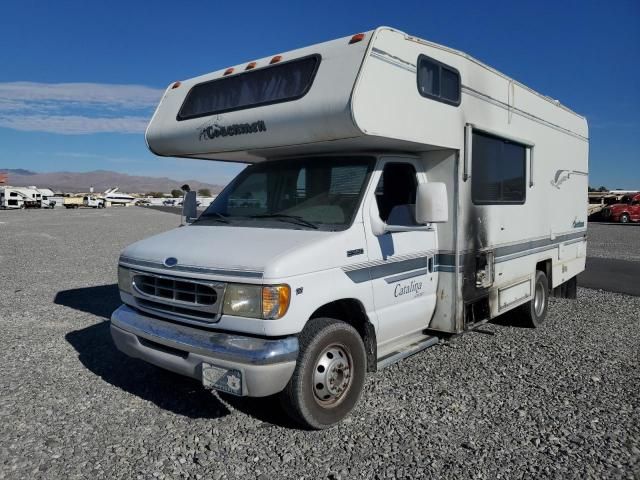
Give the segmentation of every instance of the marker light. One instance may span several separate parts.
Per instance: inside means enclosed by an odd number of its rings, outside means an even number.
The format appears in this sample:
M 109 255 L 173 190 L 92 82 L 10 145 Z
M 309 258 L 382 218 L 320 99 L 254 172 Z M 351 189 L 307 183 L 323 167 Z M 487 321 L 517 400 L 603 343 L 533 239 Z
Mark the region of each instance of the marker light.
M 353 35 L 349 42 L 349 44 L 353 44 L 361 41 L 364 39 L 365 35 L 364 33 L 361 33 Z
M 257 64 L 256 62 L 251 62 L 246 66 L 245 70 L 249 70 L 255 68 Z
M 229 74 L 233 73 L 234 69 L 235 68 L 231 67 L 227 69 L 226 69 L 224 73 L 223 72 L 223 76 L 229 75 Z
M 176 89 L 176 88 L 180 87 L 181 83 L 180 81 L 176 81 L 171 87 L 172 89 Z
M 269 63 L 270 64 L 274 64 L 280 62 L 282 60 L 282 56 L 281 55 L 277 55 L 273 57 Z

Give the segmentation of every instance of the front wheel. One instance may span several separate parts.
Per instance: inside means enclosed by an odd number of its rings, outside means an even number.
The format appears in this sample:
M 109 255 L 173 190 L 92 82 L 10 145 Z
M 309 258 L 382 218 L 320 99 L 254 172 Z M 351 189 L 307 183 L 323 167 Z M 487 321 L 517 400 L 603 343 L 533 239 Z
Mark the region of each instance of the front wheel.
M 629 223 L 630 219 L 629 215 L 625 213 L 620 216 L 620 223 Z
M 366 353 L 361 337 L 355 329 L 345 322 L 328 318 L 318 318 L 310 321 L 299 337 L 300 352 L 296 367 L 291 379 L 281 394 L 281 398 L 285 411 L 296 421 L 307 428 L 316 429 L 327 428 L 339 422 L 348 415 L 357 403 L 363 388 L 366 369 Z

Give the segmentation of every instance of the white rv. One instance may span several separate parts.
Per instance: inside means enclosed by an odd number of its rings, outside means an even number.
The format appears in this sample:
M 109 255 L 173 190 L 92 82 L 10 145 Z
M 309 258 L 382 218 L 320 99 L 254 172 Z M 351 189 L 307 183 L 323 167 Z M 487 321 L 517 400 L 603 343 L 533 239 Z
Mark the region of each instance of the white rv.
M 148 146 L 156 155 L 249 163 L 197 219 L 188 225 L 135 243 L 124 250 L 119 261 L 119 288 L 124 305 L 112 314 L 111 333 L 118 348 L 127 354 L 202 381 L 204 386 L 237 395 L 256 396 L 280 394 L 289 413 L 308 428 L 325 428 L 343 419 L 359 400 L 365 375 L 439 342 L 443 336 L 464 332 L 516 308 L 525 324 L 536 327 L 544 323 L 550 294 L 576 298 L 576 275 L 585 268 L 588 170 L 588 130 L 585 118 L 464 53 L 386 27 L 265 58 L 169 85 L 145 133 Z M 186 195 L 185 209 L 193 214 L 193 196 Z
M 42 201 L 42 195 L 35 186 L 33 187 L 12 187 L 8 186 L 0 188 L 0 208 L 5 209 L 13 209 L 36 208 L 41 207 Z

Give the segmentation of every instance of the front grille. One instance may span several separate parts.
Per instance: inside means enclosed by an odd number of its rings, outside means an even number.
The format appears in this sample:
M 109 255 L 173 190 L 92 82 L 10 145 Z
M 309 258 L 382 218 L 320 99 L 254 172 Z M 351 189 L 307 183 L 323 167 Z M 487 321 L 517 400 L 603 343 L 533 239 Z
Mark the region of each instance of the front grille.
M 179 317 L 186 322 L 205 322 L 209 323 L 217 321 L 220 311 L 221 302 L 224 292 L 225 285 L 221 283 L 210 282 L 199 280 L 138 272 L 134 272 L 133 279 L 133 293 L 138 308 L 149 310 L 153 313 L 171 318 Z
M 181 302 L 192 303 L 198 305 L 214 305 L 217 300 L 217 291 L 212 287 L 207 285 L 169 278 L 144 275 L 134 275 L 134 282 L 137 288 L 145 294 L 163 299 L 176 300 Z
M 160 312 L 172 313 L 180 316 L 184 316 L 203 320 L 209 322 L 213 321 L 217 318 L 217 313 L 212 313 L 204 311 L 191 309 L 169 304 L 165 304 L 139 298 L 137 300 L 139 307 L 153 310 L 162 313 Z

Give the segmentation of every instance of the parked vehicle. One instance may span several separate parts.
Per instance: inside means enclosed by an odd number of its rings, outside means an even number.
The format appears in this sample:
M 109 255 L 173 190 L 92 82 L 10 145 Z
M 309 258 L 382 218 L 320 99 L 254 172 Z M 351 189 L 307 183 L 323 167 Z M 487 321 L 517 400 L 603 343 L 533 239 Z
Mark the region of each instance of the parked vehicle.
M 82 197 L 65 197 L 63 200 L 63 206 L 68 209 L 76 209 L 82 206 L 84 206 L 84 198 Z
M 83 199 L 83 206 L 87 207 L 96 208 L 104 208 L 105 206 L 105 199 L 103 198 L 92 195 L 88 195 L 90 196 L 84 196 Z
M 175 206 L 176 204 L 176 200 L 174 199 L 167 199 L 162 202 L 163 206 Z
M 194 222 L 128 246 L 119 258 L 118 282 L 123 305 L 112 314 L 111 331 L 116 346 L 127 354 L 201 381 L 205 387 L 233 394 L 260 397 L 279 393 L 288 413 L 307 428 L 327 428 L 344 418 L 358 402 L 366 375 L 435 344 L 448 335 L 465 332 L 516 308 L 525 324 L 536 328 L 544 324 L 550 295 L 576 298 L 576 275 L 585 268 L 588 171 L 588 130 L 585 118 L 461 52 L 387 28 L 379 29 L 265 58 L 173 84 L 166 91 L 146 131 L 147 145 L 157 155 L 249 163 Z M 183 209 L 185 218 L 195 217 L 195 192 L 188 192 Z
M 135 202 L 136 198 L 132 196 L 125 193 L 119 192 L 119 187 L 115 187 L 106 190 L 103 194 L 104 199 L 109 205 L 113 205 L 128 206 Z
M 632 195 L 625 195 L 618 204 L 616 203 L 604 208 L 602 212 L 603 217 L 606 221 L 625 223 L 640 221 L 640 192 Z
M 4 187 L 0 187 L 0 208 L 7 209 L 40 208 L 42 203 L 42 196 L 35 187 L 14 187 L 6 186 Z
M 146 199 L 137 199 L 134 204 L 137 206 L 146 206 L 151 205 L 151 204 L 150 200 Z
M 41 208 L 48 208 L 52 209 L 56 206 L 56 201 L 51 198 L 55 195 L 53 191 L 49 189 L 45 188 L 38 188 L 38 191 L 41 195 Z

